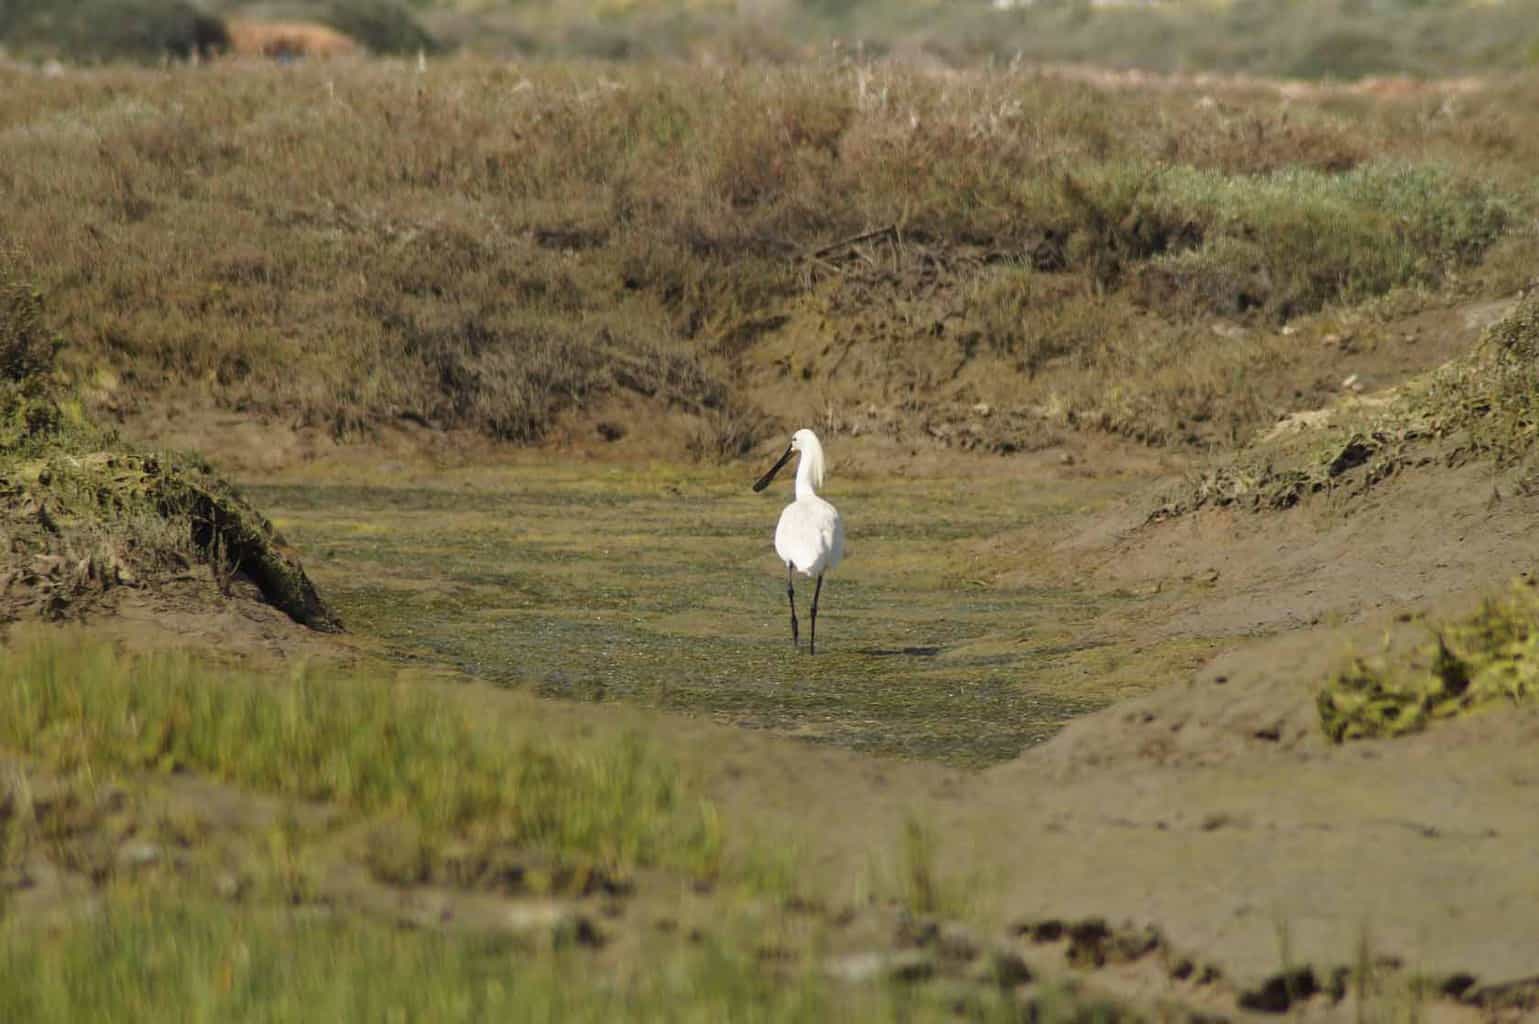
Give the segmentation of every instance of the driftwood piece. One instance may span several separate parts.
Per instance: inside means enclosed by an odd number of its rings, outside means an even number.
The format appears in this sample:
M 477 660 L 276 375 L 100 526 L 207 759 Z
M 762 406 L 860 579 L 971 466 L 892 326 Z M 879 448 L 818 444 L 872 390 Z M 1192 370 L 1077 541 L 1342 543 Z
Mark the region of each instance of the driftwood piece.
M 812 259 L 822 259 L 843 248 L 882 237 L 892 237 L 896 239 L 898 230 L 896 225 L 889 225 L 875 229 L 842 239 L 806 254 Z

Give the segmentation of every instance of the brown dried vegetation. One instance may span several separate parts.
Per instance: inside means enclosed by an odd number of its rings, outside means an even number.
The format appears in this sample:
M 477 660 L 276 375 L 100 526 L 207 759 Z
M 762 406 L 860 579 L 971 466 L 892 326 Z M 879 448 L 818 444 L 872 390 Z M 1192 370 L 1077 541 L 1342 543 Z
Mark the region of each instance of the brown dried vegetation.
M 11 153 L 0 182 L 15 201 L 7 231 L 70 343 L 64 365 L 97 406 L 127 414 L 165 396 L 354 433 L 395 416 L 526 443 L 546 437 L 557 416 L 623 393 L 694 423 L 698 451 L 729 455 L 754 447 L 765 393 L 780 413 L 846 422 L 873 402 L 886 409 L 986 403 L 1045 424 L 1111 429 L 1153 442 L 1225 443 L 1270 420 L 1298 395 L 1259 393 L 1246 381 L 1259 366 L 1306 378 L 1308 356 L 1272 331 L 1282 321 L 1399 289 L 1435 290 L 1464 279 L 1498 238 L 1506 255 L 1469 288 L 1507 290 L 1533 247 L 1525 182 L 1539 152 L 1516 118 L 1532 82 L 1443 104 L 1436 95 L 1384 107 L 1172 87 L 1136 95 L 1028 73 L 931 74 L 884 65 L 760 68 L 507 66 L 468 62 L 437 63 L 425 75 L 401 66 L 89 73 L 58 83 L 15 78 L 0 100 L 0 130 Z M 1240 344 L 1209 329 L 1215 316 L 1252 330 Z

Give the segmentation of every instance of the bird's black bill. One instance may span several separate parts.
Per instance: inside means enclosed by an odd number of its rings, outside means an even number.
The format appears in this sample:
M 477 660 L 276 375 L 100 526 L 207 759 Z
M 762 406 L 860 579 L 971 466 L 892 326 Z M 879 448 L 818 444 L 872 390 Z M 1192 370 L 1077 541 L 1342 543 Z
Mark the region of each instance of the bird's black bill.
M 775 476 L 780 470 L 791 458 L 794 453 L 794 449 L 788 446 L 783 455 L 753 486 L 754 492 L 762 492 L 772 481 Z

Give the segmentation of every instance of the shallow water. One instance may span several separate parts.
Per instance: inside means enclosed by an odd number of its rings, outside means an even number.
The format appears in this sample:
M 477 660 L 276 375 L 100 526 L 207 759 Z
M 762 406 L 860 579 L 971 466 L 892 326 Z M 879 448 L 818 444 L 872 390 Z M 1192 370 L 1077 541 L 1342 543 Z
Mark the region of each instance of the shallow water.
M 1118 620 L 1137 603 L 1130 596 L 1050 587 L 1000 586 L 995 578 L 1031 556 L 1020 537 L 1122 492 L 1116 482 L 1047 486 L 1035 479 L 842 481 L 826 495 L 842 509 L 848 536 L 846 561 L 827 578 L 820 607 L 818 655 L 805 655 L 812 581 L 797 580 L 804 651 L 791 646 L 784 586 L 770 538 L 789 487 L 754 495 L 742 472 L 690 467 L 596 467 L 552 461 L 508 469 L 446 471 L 382 485 L 299 482 L 247 487 L 303 553 L 307 568 L 352 630 L 395 657 L 450 666 L 492 681 L 569 699 L 636 702 L 863 750 L 977 765 L 1005 759 L 1052 734 L 1068 719 L 1159 680 L 1160 664 L 1190 662 L 1191 651 L 1142 646 L 1129 655 L 1153 665 L 1146 685 L 1138 672 L 1106 671 L 1126 654 L 1115 638 Z

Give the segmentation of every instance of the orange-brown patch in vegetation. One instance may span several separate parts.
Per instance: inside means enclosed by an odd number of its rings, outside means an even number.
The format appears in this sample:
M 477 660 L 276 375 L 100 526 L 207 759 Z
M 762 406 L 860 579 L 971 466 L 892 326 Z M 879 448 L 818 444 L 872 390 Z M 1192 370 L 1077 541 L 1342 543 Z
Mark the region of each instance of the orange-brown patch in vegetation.
M 357 55 L 364 52 L 363 47 L 349 36 L 325 25 L 308 22 L 231 21 L 228 25 L 231 53 L 237 56 L 257 56 L 273 59 L 304 57 L 332 58 Z

